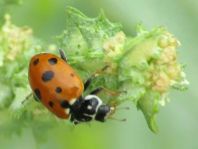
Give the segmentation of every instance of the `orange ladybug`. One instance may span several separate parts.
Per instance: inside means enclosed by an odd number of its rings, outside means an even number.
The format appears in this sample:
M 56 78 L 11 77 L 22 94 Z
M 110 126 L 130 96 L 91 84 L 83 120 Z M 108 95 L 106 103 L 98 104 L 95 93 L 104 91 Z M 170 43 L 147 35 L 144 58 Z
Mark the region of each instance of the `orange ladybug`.
M 93 76 L 88 79 L 84 84 L 78 75 L 68 63 L 65 55 L 63 51 L 59 49 L 60 57 L 53 54 L 48 53 L 44 53 L 38 54 L 32 57 L 30 61 L 29 68 L 29 82 L 32 89 L 34 95 L 47 109 L 53 113 L 58 117 L 64 119 L 68 119 L 75 124 L 77 124 L 81 122 L 85 122 L 93 120 L 104 122 L 107 118 L 114 111 L 114 107 L 104 104 L 100 98 L 97 95 L 103 88 L 100 87 L 94 90 L 88 95 L 83 98 L 82 93 L 87 89 L 91 82 L 93 78 Z

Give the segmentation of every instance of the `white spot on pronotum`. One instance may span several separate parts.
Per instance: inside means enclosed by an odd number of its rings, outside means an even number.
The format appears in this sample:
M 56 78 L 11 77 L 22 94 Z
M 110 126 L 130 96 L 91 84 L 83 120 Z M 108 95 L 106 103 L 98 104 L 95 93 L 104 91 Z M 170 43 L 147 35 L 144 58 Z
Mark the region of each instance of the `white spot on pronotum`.
M 66 107 L 65 112 L 68 116 L 70 114 L 70 110 L 71 109 L 67 108 Z
M 74 98 L 70 100 L 69 103 L 71 105 L 73 105 L 75 103 L 76 99 L 77 98 Z

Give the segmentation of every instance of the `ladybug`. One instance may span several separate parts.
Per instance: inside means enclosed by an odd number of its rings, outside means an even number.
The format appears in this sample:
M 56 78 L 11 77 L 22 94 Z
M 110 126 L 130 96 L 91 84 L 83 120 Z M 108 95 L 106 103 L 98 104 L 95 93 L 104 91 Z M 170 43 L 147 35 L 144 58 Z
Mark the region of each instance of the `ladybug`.
M 98 121 L 103 122 L 113 113 L 115 109 L 114 106 L 110 106 L 103 103 L 101 99 L 96 95 L 104 89 L 101 87 L 97 88 L 91 92 L 88 96 L 83 97 L 82 94 L 88 88 L 92 81 L 95 76 L 91 76 L 84 84 L 79 76 L 74 70 L 67 62 L 67 58 L 62 50 L 59 49 L 60 57 L 53 54 L 48 53 L 44 53 L 38 54 L 32 57 L 29 64 L 29 83 L 33 92 L 33 94 L 36 98 L 39 101 L 50 111 L 58 117 L 62 119 L 70 119 L 71 123 L 77 124 L 83 122 L 88 122 L 94 120 Z

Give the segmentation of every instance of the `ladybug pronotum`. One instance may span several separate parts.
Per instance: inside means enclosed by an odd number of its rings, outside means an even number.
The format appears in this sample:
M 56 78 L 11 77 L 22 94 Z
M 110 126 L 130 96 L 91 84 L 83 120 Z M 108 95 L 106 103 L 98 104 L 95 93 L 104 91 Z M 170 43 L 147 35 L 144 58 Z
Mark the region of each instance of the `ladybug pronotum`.
M 65 119 L 70 119 L 71 123 L 77 124 L 83 122 L 87 122 L 95 119 L 95 120 L 103 122 L 114 112 L 115 108 L 111 106 L 104 104 L 100 98 L 96 95 L 103 89 L 101 88 L 97 88 L 88 95 L 83 98 L 82 94 L 89 86 L 93 78 L 94 77 L 90 77 L 84 84 L 78 75 L 68 63 L 64 53 L 61 49 L 60 51 L 59 49 L 60 57 L 53 54 L 47 53 L 43 53 L 33 56 L 30 62 L 29 67 L 29 82 L 33 92 L 33 94 L 36 98 L 39 101 L 50 111 L 60 118 Z

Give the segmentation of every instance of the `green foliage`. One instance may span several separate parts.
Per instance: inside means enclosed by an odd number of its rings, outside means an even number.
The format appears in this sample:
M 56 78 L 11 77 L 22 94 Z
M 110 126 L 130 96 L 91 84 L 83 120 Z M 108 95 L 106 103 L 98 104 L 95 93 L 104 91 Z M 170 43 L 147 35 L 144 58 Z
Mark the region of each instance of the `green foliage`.
M 149 32 L 139 25 L 138 27 L 137 36 L 133 37 L 127 37 L 122 31 L 120 25 L 115 23 L 111 23 L 105 18 L 103 14 L 100 15 L 96 18 L 89 18 L 77 10 L 69 7 L 66 13 L 68 20 L 66 29 L 62 35 L 58 37 L 60 47 L 68 53 L 71 64 L 78 70 L 80 71 L 82 77 L 85 78 L 89 75 L 85 72 L 92 73 L 106 65 L 109 66 L 108 70 L 98 78 L 93 87 L 99 86 L 103 86 L 110 89 L 114 89 L 123 92 L 121 95 L 112 101 L 115 104 L 119 104 L 127 100 L 133 101 L 135 104 L 144 114 L 150 129 L 154 132 L 157 132 L 157 126 L 155 119 L 160 104 L 164 106 L 168 98 L 167 96 L 170 88 L 176 88 L 182 90 L 187 88 L 188 83 L 185 79 L 183 69 L 177 60 L 177 53 L 176 48 L 178 48 L 180 44 L 178 40 L 163 27 L 158 27 Z M 108 100 L 110 97 L 105 96 L 102 98 Z
M 140 25 L 136 37 L 127 37 L 124 33 L 120 24 L 110 22 L 102 12 L 97 18 L 89 18 L 74 8 L 68 7 L 66 13 L 67 20 L 66 27 L 62 34 L 57 37 L 58 45 L 46 45 L 33 36 L 31 28 L 25 27 L 17 27 L 10 22 L 10 15 L 5 16 L 6 20 L 0 31 L 0 109 L 0 115 L 7 115 L 7 118 L 1 120 L 0 128 L 4 133 L 9 134 L 14 132 L 19 133 L 23 128 L 28 126 L 33 128 L 33 134 L 42 137 L 38 129 L 46 132 L 48 128 L 63 123 L 60 121 L 57 122 L 53 116 L 40 104 L 32 100 L 26 101 L 24 105 L 22 102 L 31 92 L 28 82 L 28 77 L 27 73 L 29 60 L 36 53 L 42 52 L 47 46 L 50 52 L 57 53 L 54 49 L 61 48 L 65 51 L 70 63 L 76 70 L 84 80 L 93 73 L 107 65 L 109 66 L 105 72 L 98 76 L 91 86 L 91 89 L 101 86 L 120 92 L 119 96 L 113 97 L 102 94 L 101 97 L 110 104 L 118 105 L 127 100 L 132 101 L 143 113 L 150 129 L 154 132 L 157 132 L 157 126 L 155 120 L 156 115 L 159 110 L 159 105 L 165 105 L 168 93 L 172 87 L 181 90 L 186 89 L 188 83 L 185 79 L 183 68 L 177 61 L 177 52 L 176 50 L 179 45 L 179 41 L 164 28 L 158 27 L 150 31 L 144 30 Z
M 178 63 L 177 58 L 177 53 L 176 49 L 180 44 L 178 40 L 163 27 L 158 27 L 149 32 L 143 29 L 139 26 L 140 30 L 135 38 L 130 39 L 126 45 L 125 51 L 123 55 L 119 62 L 120 66 L 119 78 L 123 83 L 123 88 L 131 92 L 126 95 L 128 99 L 132 99 L 139 109 L 143 112 L 148 124 L 150 128 L 153 132 L 157 132 L 157 125 L 155 121 L 156 114 L 158 113 L 159 105 L 164 105 L 168 100 L 168 94 L 170 89 L 176 87 L 180 90 L 186 89 L 188 85 L 188 81 L 185 79 L 181 64 Z
M 33 101 L 29 101 L 23 106 L 22 102 L 31 91 L 28 82 L 28 75 L 27 75 L 29 59 L 36 53 L 41 52 L 41 44 L 38 40 L 33 37 L 31 28 L 25 27 L 18 27 L 14 25 L 10 22 L 10 16 L 6 14 L 5 18 L 5 22 L 0 31 L 0 47 L 1 51 L 0 56 L 0 87 L 1 91 L 0 102 L 0 115 L 5 119 L 1 119 L 1 123 L 0 127 L 3 133 L 8 135 L 15 132 L 20 133 L 23 128 L 31 125 L 35 120 L 35 116 L 41 114 L 39 113 L 44 113 L 45 109 L 39 104 Z

